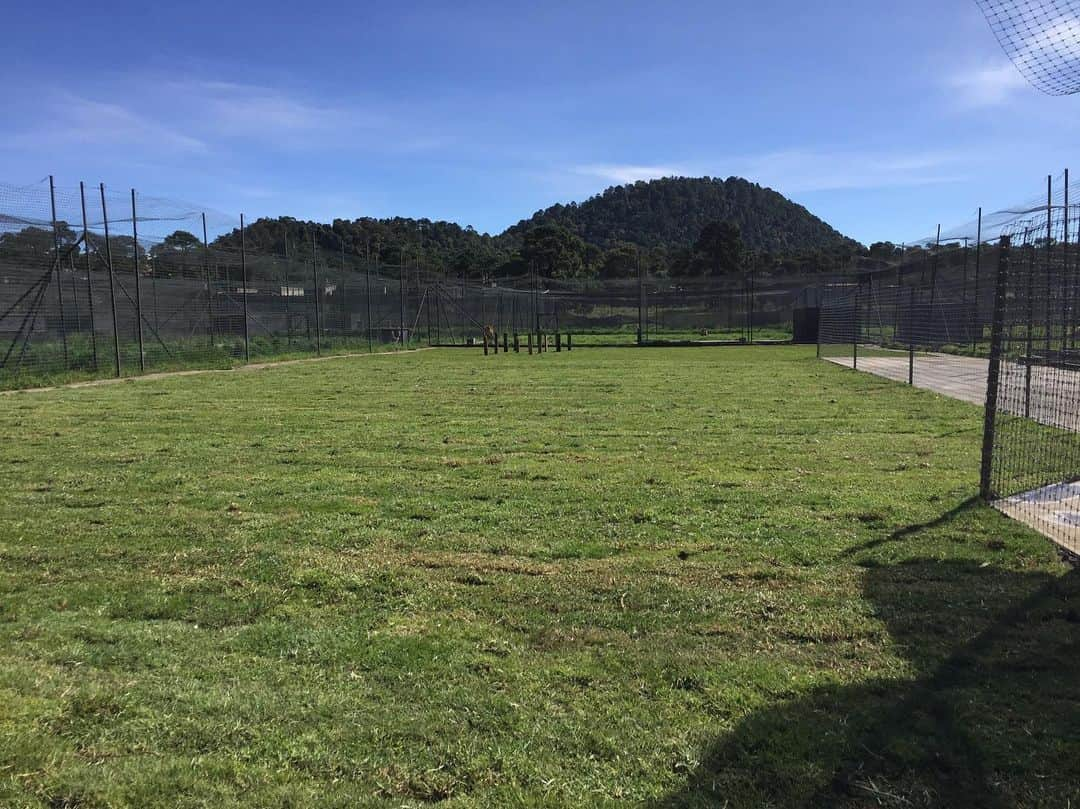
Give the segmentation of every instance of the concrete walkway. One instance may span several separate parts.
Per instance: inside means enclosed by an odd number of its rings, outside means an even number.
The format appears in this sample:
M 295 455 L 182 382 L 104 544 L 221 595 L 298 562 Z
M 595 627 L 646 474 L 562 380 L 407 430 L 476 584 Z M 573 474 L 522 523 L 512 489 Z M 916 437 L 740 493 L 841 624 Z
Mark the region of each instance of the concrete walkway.
M 1014 362 L 1002 362 L 998 401 L 998 412 L 1025 417 L 1042 424 L 1074 432 L 1080 432 L 1080 371 L 1042 365 L 1030 365 Z M 915 354 L 913 373 L 913 386 L 981 406 L 985 405 L 989 363 L 988 359 L 942 354 Z M 870 347 L 861 347 L 856 369 L 907 384 L 909 371 L 908 355 L 904 352 L 893 353 Z M 844 367 L 853 368 L 852 356 L 824 358 Z
M 989 360 L 945 354 L 916 354 L 914 362 L 913 385 L 980 406 L 985 404 Z M 866 352 L 857 359 L 856 369 L 907 384 L 909 377 L 909 358 L 906 352 L 887 353 L 878 348 L 860 347 L 860 351 Z M 830 361 L 848 368 L 854 367 L 852 356 L 838 357 L 825 357 Z
M 1080 558 L 1080 482 L 1055 484 L 1002 499 L 994 503 L 995 507 L 1010 517 L 1038 531 L 1053 540 L 1074 557 Z

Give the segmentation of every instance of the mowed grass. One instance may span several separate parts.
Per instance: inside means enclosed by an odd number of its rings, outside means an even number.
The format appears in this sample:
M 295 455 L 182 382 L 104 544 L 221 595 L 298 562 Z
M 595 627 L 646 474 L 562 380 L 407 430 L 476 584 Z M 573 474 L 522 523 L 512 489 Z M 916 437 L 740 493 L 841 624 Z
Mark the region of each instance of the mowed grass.
M 1080 586 L 1046 541 L 976 502 L 981 410 L 817 361 L 811 348 L 579 350 L 535 356 L 440 350 L 0 396 L 0 806 L 92 807 L 646 805 L 1065 806 L 1080 799 L 1075 763 L 1080 759 Z

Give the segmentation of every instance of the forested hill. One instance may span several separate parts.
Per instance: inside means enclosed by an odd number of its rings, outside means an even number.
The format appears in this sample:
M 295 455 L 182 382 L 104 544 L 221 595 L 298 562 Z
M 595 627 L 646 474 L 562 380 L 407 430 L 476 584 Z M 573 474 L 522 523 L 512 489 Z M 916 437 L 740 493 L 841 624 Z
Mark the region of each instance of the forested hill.
M 588 243 L 607 249 L 619 243 L 630 243 L 645 247 L 692 247 L 707 224 L 722 221 L 738 225 L 745 248 L 781 254 L 814 250 L 839 250 L 858 251 L 862 247 L 805 209 L 773 190 L 737 177 L 726 179 L 673 177 L 613 187 L 581 203 L 558 204 L 538 212 L 508 229 L 499 239 L 516 245 L 529 230 L 543 224 L 553 224 L 564 228 Z
M 287 217 L 257 220 L 246 227 L 247 246 L 255 252 L 286 255 L 310 250 L 312 235 L 321 254 L 360 256 L 385 265 L 418 264 L 433 271 L 482 278 L 520 275 L 532 271 L 555 278 L 634 277 L 641 267 L 652 273 L 672 276 L 723 275 L 747 271 L 813 273 L 832 270 L 866 249 L 777 192 L 740 178 L 669 178 L 611 188 L 581 203 L 551 206 L 494 237 L 451 222 L 404 218 L 336 220 L 331 224 L 306 222 Z M 218 238 L 217 245 L 239 248 L 239 230 Z

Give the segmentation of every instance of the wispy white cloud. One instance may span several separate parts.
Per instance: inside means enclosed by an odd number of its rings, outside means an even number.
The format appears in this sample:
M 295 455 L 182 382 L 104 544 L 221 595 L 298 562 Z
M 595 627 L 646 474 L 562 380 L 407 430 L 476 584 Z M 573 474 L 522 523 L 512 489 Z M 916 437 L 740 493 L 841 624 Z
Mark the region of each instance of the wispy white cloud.
M 81 97 L 63 92 L 49 95 L 42 105 L 48 120 L 28 129 L 16 132 L 6 139 L 6 145 L 13 148 L 26 148 L 59 147 L 71 145 L 104 145 L 126 147 L 153 144 L 156 149 L 168 151 L 201 152 L 208 147 L 204 141 L 155 120 L 122 104 Z
M 1018 91 L 1029 87 L 1027 81 L 1010 61 L 988 67 L 981 67 L 958 72 L 948 77 L 946 84 L 947 91 L 951 94 L 956 94 L 966 108 L 996 106 L 1007 102 Z
M 56 147 L 83 145 L 123 152 L 132 159 L 151 154 L 175 156 L 177 152 L 233 151 L 239 141 L 272 150 L 305 151 L 330 148 L 361 147 L 373 153 L 406 154 L 435 151 L 453 141 L 435 125 L 418 135 L 413 121 L 380 108 L 374 103 L 326 103 L 297 91 L 211 80 L 177 80 L 122 76 L 84 90 L 78 95 L 45 87 L 40 94 L 44 101 L 11 120 L 27 120 L 27 125 L 0 140 L 5 146 L 33 150 L 45 145 Z
M 793 148 L 764 153 L 652 165 L 594 163 L 577 165 L 561 172 L 570 185 L 579 185 L 582 177 L 597 178 L 608 183 L 620 184 L 672 176 L 741 176 L 787 194 L 834 190 L 890 188 L 920 186 L 961 181 L 973 156 L 959 151 L 870 152 L 851 150 L 817 150 Z
M 920 186 L 953 182 L 963 179 L 963 167 L 968 158 L 963 153 L 928 151 L 902 152 L 870 152 L 854 150 L 819 151 L 800 149 L 790 149 L 731 161 L 732 173 L 769 185 L 785 193 L 856 189 L 872 189 Z
M 165 86 L 172 105 L 178 105 L 197 113 L 192 120 L 195 128 L 220 136 L 258 138 L 264 140 L 301 135 L 309 137 L 315 134 L 349 133 L 391 127 L 394 123 L 392 117 L 365 107 L 319 103 L 298 93 L 255 85 L 215 81 L 172 81 Z
M 595 177 L 618 184 L 626 184 L 644 180 L 649 180 L 686 174 L 685 170 L 672 166 L 617 164 L 589 164 L 574 167 L 573 171 L 578 174 L 591 177 Z

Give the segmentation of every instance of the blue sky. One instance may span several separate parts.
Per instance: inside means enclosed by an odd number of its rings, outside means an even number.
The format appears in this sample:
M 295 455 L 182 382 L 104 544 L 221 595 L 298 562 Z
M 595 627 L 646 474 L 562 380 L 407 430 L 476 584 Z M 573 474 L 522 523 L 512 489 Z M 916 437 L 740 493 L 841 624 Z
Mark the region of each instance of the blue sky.
M 670 174 L 740 176 L 774 187 L 858 240 L 907 240 L 973 217 L 976 207 L 996 208 L 1037 195 L 1046 175 L 1068 167 L 1080 144 L 1080 97 L 1047 97 L 1032 88 L 1012 69 L 972 0 L 714 2 L 440 3 L 201 3 L 13 4 L 5 10 L 5 112 L 0 124 L 0 181 L 25 185 L 53 173 L 61 186 L 96 181 L 156 196 L 194 200 L 222 211 L 321 219 L 398 215 L 448 219 L 494 233 L 554 202 L 585 198 L 612 184 Z

